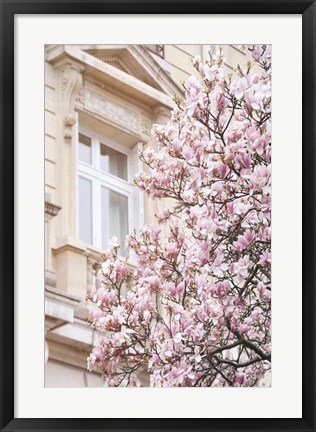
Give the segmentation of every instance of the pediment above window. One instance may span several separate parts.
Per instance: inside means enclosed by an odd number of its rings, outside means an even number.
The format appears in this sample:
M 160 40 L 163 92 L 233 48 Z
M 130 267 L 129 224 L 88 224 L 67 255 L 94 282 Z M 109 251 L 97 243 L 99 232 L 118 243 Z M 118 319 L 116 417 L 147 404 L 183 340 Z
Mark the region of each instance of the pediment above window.
M 96 85 L 111 90 L 115 89 L 115 93 L 124 94 L 126 98 L 136 100 L 146 108 L 151 109 L 158 105 L 163 105 L 172 109 L 174 105 L 173 99 L 175 95 L 182 100 L 184 90 L 177 85 L 168 72 L 169 64 L 161 57 L 142 45 L 52 45 L 46 52 L 46 61 L 50 63 L 62 73 L 65 67 L 69 67 L 69 64 L 73 64 L 80 68 L 83 81 L 93 80 Z M 81 88 L 76 96 L 77 101 L 84 98 L 84 94 Z M 62 86 L 67 78 L 61 75 Z
M 130 75 L 153 88 L 163 92 L 172 98 L 175 94 L 182 96 L 182 90 L 172 79 L 170 75 L 170 65 L 162 58 L 163 50 L 162 45 L 94 45 L 92 46 L 82 46 L 81 49 L 99 60 L 112 66 Z
M 105 50 L 101 49 L 99 50 L 93 49 L 95 50 L 87 50 L 87 52 L 103 62 L 107 63 L 116 68 L 136 78 L 141 80 L 154 87 L 155 88 L 159 88 L 151 77 L 145 74 L 140 70 L 139 65 L 135 65 L 129 53 L 128 49 L 121 49 Z

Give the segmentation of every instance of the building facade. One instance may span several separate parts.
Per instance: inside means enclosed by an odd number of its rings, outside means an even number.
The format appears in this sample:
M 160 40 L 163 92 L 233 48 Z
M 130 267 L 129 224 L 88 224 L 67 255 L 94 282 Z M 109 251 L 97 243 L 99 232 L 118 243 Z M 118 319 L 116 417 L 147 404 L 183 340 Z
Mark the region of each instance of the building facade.
M 102 385 L 101 375 L 86 371 L 86 360 L 99 335 L 88 325 L 89 307 L 85 297 L 97 284 L 96 276 L 102 260 L 102 251 L 108 247 L 108 239 L 115 235 L 123 240 L 131 229 L 138 228 L 144 223 L 156 224 L 154 214 L 159 212 L 162 204 L 144 197 L 132 184 L 133 177 L 141 168 L 137 153 L 141 146 L 151 145 L 150 132 L 153 124 L 166 122 L 174 105 L 173 96 L 183 97 L 181 82 L 196 73 L 190 59 L 197 54 L 204 60 L 220 47 L 213 45 L 47 45 L 45 49 L 45 355 L 45 387 L 98 387 Z M 228 71 L 238 64 L 244 65 L 250 58 L 250 53 L 242 46 L 225 45 L 223 49 Z M 127 255 L 122 241 L 121 254 Z M 129 257 L 132 268 L 134 257 Z

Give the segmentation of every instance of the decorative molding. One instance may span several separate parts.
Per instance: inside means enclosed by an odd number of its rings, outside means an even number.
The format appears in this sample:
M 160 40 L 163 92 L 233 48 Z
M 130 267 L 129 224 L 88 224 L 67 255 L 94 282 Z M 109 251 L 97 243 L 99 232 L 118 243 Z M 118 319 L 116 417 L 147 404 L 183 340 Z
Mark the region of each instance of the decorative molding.
M 78 371 L 82 370 L 84 374 L 87 370 L 87 357 L 91 350 L 91 346 L 87 346 L 84 350 L 80 347 L 71 346 L 63 340 L 60 341 L 52 340 L 50 334 L 47 335 L 47 340 L 49 347 L 49 362 L 52 360 L 59 363 L 61 367 L 62 366 L 68 365 L 72 367 L 79 368 Z M 65 371 L 67 372 L 67 368 Z
M 80 87 L 79 91 L 76 96 L 75 101 L 80 103 L 84 105 L 85 101 L 85 89 L 84 84 Z
M 106 63 L 116 62 L 129 74 L 140 80 L 142 80 L 142 79 L 139 74 L 135 73 L 135 71 L 130 68 L 127 63 L 122 60 L 119 56 L 113 55 L 106 55 L 100 56 L 94 55 L 94 57 L 95 57 L 102 61 Z
M 116 122 L 122 124 L 126 127 L 132 130 L 137 131 L 139 130 L 140 120 L 140 114 L 127 108 L 127 107 L 118 103 L 113 100 L 91 91 L 87 91 L 86 96 L 85 107 L 91 110 L 100 114 L 104 117 L 110 118 Z
M 58 301 L 64 304 L 66 304 L 74 307 L 79 303 L 81 302 L 81 298 L 77 296 L 75 296 L 64 291 L 62 291 L 52 287 L 45 287 L 45 298 L 52 299 L 50 300 Z
M 48 287 L 56 288 L 56 273 L 54 270 L 45 268 L 45 288 Z
M 165 67 L 168 67 L 167 61 L 159 56 L 158 55 L 158 59 L 154 58 L 155 54 L 150 53 L 146 47 L 146 45 L 130 45 L 128 49 L 132 55 L 137 56 L 141 59 L 141 63 L 144 69 L 151 75 L 158 86 L 162 89 L 161 91 L 167 93 L 171 98 L 175 94 L 181 98 L 183 97 L 184 92 L 176 82 L 171 78 L 170 74 L 166 71 Z M 161 65 L 166 65 L 164 67 Z
M 52 218 L 56 216 L 61 209 L 61 207 L 57 205 L 47 201 L 45 201 L 45 215 L 47 215 L 51 217 Z
M 153 112 L 154 116 L 154 119 L 153 123 L 156 124 L 162 124 L 167 122 L 170 118 L 171 113 L 171 109 L 168 108 L 162 105 L 158 105 L 154 108 Z
M 64 139 L 67 141 L 71 141 L 72 137 L 72 131 L 73 127 L 76 123 L 77 119 L 76 114 L 73 114 L 69 113 L 65 115 L 63 120 L 64 126 Z
M 86 321 L 90 314 L 90 310 L 86 304 L 83 303 L 75 309 L 74 314 L 75 319 L 80 319 L 78 320 Z
M 73 367 L 78 367 L 83 369 L 83 372 L 90 374 L 97 375 L 103 371 L 97 369 L 92 373 L 87 371 L 87 357 L 90 353 L 93 347 L 97 342 L 102 335 L 101 333 L 91 328 L 89 329 L 92 334 L 92 344 L 76 344 L 76 340 L 74 338 L 73 343 L 69 343 L 69 338 L 65 339 L 52 336 L 52 332 L 47 334 L 47 341 L 49 345 L 50 359 L 60 362 L 60 366 L 67 364 Z M 100 388 L 102 384 L 100 381 Z M 78 330 L 76 327 L 76 333 Z M 86 323 L 83 324 L 86 326 Z
M 141 133 L 145 135 L 150 137 L 151 136 L 151 132 L 153 124 L 152 123 L 149 119 L 142 117 L 141 122 Z
M 48 299 L 45 299 L 45 315 L 50 317 L 56 320 L 59 320 L 63 322 L 73 322 L 74 320 L 74 312 L 73 308 L 70 307 L 55 301 L 52 301 Z
M 74 311 L 77 305 L 80 303 L 81 299 L 74 296 L 71 296 L 52 287 L 45 286 L 45 329 L 47 334 L 57 328 L 59 328 L 67 322 L 74 322 Z
M 64 132 L 64 139 L 67 141 L 71 141 L 72 137 L 72 129 L 76 122 L 77 118 L 75 114 L 74 107 L 76 98 L 79 91 L 81 89 L 83 80 L 82 75 L 84 68 L 80 65 L 71 61 L 67 61 L 67 62 L 60 66 L 59 69 L 60 94 L 61 110 L 64 114 L 63 120 Z
M 78 92 L 82 84 L 82 74 L 83 68 L 75 63 L 67 63 L 66 65 L 62 66 L 60 70 L 61 78 L 60 77 L 61 83 L 61 93 L 63 98 L 69 101 L 69 108 L 73 107 L 73 103 Z M 70 108 L 69 111 L 73 111 Z
M 85 81 L 86 81 L 102 89 L 106 90 L 111 93 L 117 96 L 143 108 L 144 109 L 148 110 L 148 106 L 146 104 L 135 98 L 110 85 L 104 81 L 96 79 L 93 75 L 85 74 L 84 77 Z
M 86 247 L 84 243 L 80 240 L 74 238 L 66 237 L 52 247 L 52 249 L 55 255 L 57 255 L 66 251 L 70 251 L 75 252 L 79 254 L 83 254 L 86 250 Z

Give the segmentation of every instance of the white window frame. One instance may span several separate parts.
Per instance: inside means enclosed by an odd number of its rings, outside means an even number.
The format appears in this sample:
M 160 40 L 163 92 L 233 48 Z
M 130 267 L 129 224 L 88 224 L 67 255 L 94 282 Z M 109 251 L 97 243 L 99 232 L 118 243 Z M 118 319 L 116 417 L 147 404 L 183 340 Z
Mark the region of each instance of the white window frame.
M 92 182 L 92 244 L 88 246 L 103 250 L 102 243 L 102 230 L 101 211 L 102 205 L 101 196 L 102 186 L 128 197 L 128 234 L 134 228 L 138 229 L 140 225 L 143 215 L 142 207 L 142 198 L 139 191 L 130 183 L 136 173 L 135 164 L 133 173 L 131 161 L 133 157 L 130 149 L 110 139 L 92 132 L 84 128 L 80 127 L 78 132 L 77 147 L 77 209 L 79 209 L 79 176 Z M 100 156 L 101 143 L 126 155 L 127 157 L 127 181 L 109 173 L 101 171 L 101 154 Z M 79 133 L 91 139 L 91 165 L 79 160 Z M 80 240 L 80 214 L 77 210 L 77 236 Z M 134 199 L 136 192 L 138 199 Z

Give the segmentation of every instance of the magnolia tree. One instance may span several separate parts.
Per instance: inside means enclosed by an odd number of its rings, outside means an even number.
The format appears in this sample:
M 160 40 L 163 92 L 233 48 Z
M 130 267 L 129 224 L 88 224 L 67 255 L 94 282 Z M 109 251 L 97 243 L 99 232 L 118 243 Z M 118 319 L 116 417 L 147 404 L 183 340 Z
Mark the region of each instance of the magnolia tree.
M 91 325 L 104 334 L 88 359 L 88 369 L 102 369 L 105 386 L 140 386 L 139 373 L 146 370 L 152 387 L 207 386 L 264 386 L 264 377 L 271 367 L 271 123 L 271 47 L 254 45 L 251 49 L 255 66 L 249 63 L 244 69 L 238 66 L 234 76 L 225 76 L 221 52 L 203 65 L 197 56 L 192 61 L 199 74 L 199 79 L 192 76 L 185 85 L 185 101 L 177 100 L 169 123 L 154 126 L 153 137 L 157 145 L 140 153 L 140 159 L 148 168 L 136 176 L 135 183 L 140 189 L 155 199 L 166 199 L 171 205 L 158 216 L 158 228 L 144 227 L 139 233 L 133 232 L 127 239 L 127 245 L 137 258 L 136 270 L 132 273 L 126 260 L 120 258 L 119 243 L 114 240 L 106 252 L 101 275 L 101 287 L 87 297 L 97 306 L 91 314 Z M 166 224 L 163 236 L 160 224 Z

